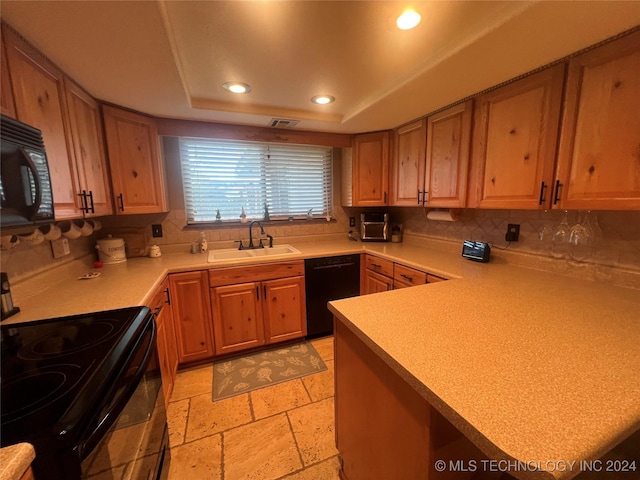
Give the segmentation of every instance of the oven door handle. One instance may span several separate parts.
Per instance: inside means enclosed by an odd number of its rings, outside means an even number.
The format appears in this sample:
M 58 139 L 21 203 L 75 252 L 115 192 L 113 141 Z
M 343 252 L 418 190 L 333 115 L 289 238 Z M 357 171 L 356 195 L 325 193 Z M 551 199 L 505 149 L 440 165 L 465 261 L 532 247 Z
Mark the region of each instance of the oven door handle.
M 79 454 L 83 460 L 100 442 L 104 436 L 112 426 L 128 402 L 140 382 L 146 371 L 156 345 L 156 337 L 157 333 L 154 319 L 152 317 L 149 323 L 149 328 L 151 336 L 147 350 L 139 367 L 128 383 L 123 389 L 119 397 L 113 401 L 109 402 L 112 406 L 102 417 L 93 431 L 78 446 Z M 132 355 L 135 359 L 135 353 L 140 344 L 146 336 L 146 331 L 141 337 L 141 341 L 137 343 Z M 131 362 L 127 361 L 125 367 L 122 371 L 125 371 Z
M 33 199 L 34 203 L 32 207 L 29 212 L 29 220 L 34 221 L 37 213 L 40 208 L 42 201 L 42 187 L 40 181 L 39 174 L 35 165 L 33 161 L 24 148 L 20 146 L 19 151 L 23 160 L 24 160 L 23 165 L 27 167 L 30 171 L 33 177 L 33 181 L 35 190 L 35 198 Z

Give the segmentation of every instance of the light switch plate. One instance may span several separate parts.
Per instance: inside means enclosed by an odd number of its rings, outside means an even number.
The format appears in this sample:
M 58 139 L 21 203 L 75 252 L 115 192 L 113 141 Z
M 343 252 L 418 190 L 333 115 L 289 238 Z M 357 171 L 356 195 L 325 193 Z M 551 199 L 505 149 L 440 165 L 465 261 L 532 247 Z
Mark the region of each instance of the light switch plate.
M 69 241 L 67 238 L 59 238 L 61 239 L 54 240 L 50 242 L 54 259 L 56 259 L 64 256 L 70 254 L 70 250 Z

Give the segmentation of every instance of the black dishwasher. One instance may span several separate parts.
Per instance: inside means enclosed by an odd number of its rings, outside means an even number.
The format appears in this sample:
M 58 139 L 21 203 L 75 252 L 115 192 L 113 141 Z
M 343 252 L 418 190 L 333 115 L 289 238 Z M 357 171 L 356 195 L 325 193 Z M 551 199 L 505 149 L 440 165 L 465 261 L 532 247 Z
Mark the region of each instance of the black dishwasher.
M 360 285 L 360 254 L 307 259 L 305 261 L 306 306 L 307 316 L 307 337 L 311 338 L 333 334 L 333 316 L 326 305 L 330 301 L 359 295 Z

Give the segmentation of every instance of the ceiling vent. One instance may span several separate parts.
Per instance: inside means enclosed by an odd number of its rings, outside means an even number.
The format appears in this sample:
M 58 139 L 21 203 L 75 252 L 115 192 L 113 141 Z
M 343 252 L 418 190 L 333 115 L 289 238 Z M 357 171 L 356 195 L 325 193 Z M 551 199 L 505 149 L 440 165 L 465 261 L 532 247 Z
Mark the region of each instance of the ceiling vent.
M 299 122 L 299 120 L 286 119 L 272 118 L 269 124 L 272 127 L 276 128 L 291 129 L 295 127 Z

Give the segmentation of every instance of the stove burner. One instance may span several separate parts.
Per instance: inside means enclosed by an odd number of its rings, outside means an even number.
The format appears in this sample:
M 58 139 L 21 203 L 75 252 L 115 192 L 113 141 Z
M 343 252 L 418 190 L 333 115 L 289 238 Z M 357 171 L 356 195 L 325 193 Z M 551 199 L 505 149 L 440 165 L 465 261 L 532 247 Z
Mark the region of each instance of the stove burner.
M 75 386 L 84 375 L 82 367 L 78 365 L 68 364 L 59 364 L 31 370 L 8 378 L 4 378 L 1 386 L 2 410 L 2 424 L 9 423 L 32 414 L 54 402 Z
M 40 360 L 51 356 L 58 357 L 93 348 L 97 345 L 107 341 L 119 333 L 120 326 L 116 320 L 103 319 L 84 323 L 60 326 L 24 344 L 17 354 L 21 358 L 25 360 Z

